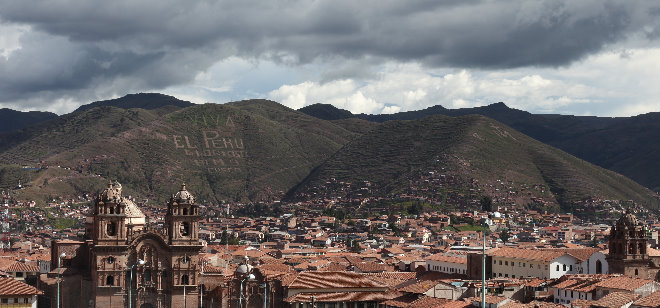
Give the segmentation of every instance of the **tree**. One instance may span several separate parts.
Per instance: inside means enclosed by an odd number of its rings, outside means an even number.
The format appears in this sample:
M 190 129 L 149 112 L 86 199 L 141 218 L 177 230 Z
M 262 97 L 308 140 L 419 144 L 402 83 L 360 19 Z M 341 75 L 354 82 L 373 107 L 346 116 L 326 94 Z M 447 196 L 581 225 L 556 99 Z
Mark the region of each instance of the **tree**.
M 499 236 L 502 241 L 502 242 L 506 244 L 510 238 L 510 234 L 507 228 L 504 229 L 499 232 Z
M 483 196 L 480 201 L 481 206 L 481 210 L 485 212 L 492 212 L 492 198 L 489 196 Z

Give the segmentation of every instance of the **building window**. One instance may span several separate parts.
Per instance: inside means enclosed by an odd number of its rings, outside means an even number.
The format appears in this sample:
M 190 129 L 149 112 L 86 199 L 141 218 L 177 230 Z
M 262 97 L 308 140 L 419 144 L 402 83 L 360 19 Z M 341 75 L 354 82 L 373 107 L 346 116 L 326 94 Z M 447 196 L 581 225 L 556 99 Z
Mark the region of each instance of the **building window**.
M 502 265 L 502 260 L 499 260 L 499 265 Z
M 108 276 L 106 279 L 106 285 L 109 286 L 114 286 L 114 276 Z
M 180 232 L 181 236 L 188 236 L 190 232 L 189 222 L 183 222 L 181 223 Z
M 144 272 L 143 277 L 145 282 L 150 282 L 151 280 L 151 269 L 148 268 L 144 270 Z
M 505 265 L 508 266 L 508 261 L 505 261 Z
M 638 269 L 635 269 L 634 274 L 636 276 L 638 276 Z
M 23 277 L 24 275 L 23 274 L 25 273 L 21 272 L 16 272 L 16 277 Z
M 530 268 L 533 268 L 533 264 L 530 264 Z
M 8 298 L 2 298 L 0 301 L 2 303 L 8 303 Z
M 558 263 L 556 266 L 556 271 L 559 271 L 560 269 L 560 267 Z
M 115 236 L 116 232 L 116 226 L 114 222 L 109 222 L 107 225 L 106 231 L 108 236 Z
M 573 271 L 573 265 L 570 265 L 569 267 L 569 271 Z
M 493 264 L 497 264 L 497 260 L 493 260 Z
M 111 256 L 107 258 L 107 263 L 109 264 L 113 264 L 115 262 L 115 258 Z
M 563 267 L 563 271 L 566 271 L 566 266 L 564 263 L 562 269 Z
M 181 284 L 184 285 L 188 285 L 189 283 L 189 276 L 187 275 L 182 275 L 181 278 Z

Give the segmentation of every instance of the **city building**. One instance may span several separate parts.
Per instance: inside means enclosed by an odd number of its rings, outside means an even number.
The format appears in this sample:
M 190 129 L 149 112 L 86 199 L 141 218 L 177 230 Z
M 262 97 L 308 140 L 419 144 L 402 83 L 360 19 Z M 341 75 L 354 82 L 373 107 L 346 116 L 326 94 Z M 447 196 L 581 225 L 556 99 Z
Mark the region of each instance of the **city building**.
M 52 248 L 52 270 L 44 281 L 52 287 L 49 293 L 53 308 L 57 303 L 53 290 L 56 281 L 53 277 L 61 275 L 62 292 L 61 301 L 62 307 L 92 306 L 97 307 L 126 307 L 130 306 L 143 308 L 158 307 L 193 307 L 199 303 L 200 271 L 199 256 L 202 246 L 199 240 L 199 214 L 195 199 L 183 184 L 180 190 L 172 195 L 167 205 L 164 228 L 157 229 L 145 224 L 145 216 L 132 200 L 123 196 L 121 185 L 116 182 L 110 184 L 98 197 L 88 223 L 86 240 L 82 242 L 65 241 L 61 243 L 55 241 Z

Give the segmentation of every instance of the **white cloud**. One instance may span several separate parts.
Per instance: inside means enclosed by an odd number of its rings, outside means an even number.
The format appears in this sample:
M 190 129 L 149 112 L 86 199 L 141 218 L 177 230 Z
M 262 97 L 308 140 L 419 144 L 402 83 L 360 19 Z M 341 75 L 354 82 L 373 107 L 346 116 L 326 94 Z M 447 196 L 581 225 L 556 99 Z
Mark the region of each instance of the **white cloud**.
M 660 84 L 660 48 L 630 49 L 623 58 L 619 52 L 607 52 L 592 56 L 579 63 L 567 67 L 551 68 L 526 68 L 495 71 L 444 69 L 429 69 L 417 63 L 404 64 L 391 62 L 380 66 L 372 79 L 357 79 L 349 78 L 323 83 L 311 81 L 283 85 L 269 93 L 268 97 L 296 109 L 316 103 L 328 103 L 355 113 L 389 113 L 422 109 L 438 104 L 448 108 L 460 108 L 480 106 L 502 101 L 511 107 L 537 113 L 554 113 L 609 116 L 626 116 L 660 110 L 660 89 L 655 85 Z

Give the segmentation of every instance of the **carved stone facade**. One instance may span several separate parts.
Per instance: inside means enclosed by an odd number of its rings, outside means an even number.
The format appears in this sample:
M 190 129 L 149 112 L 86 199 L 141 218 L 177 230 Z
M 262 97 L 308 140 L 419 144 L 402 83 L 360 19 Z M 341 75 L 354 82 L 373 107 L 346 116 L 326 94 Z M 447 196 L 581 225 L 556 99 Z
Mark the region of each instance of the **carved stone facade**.
M 610 273 L 621 274 L 631 277 L 658 280 L 658 276 L 660 260 L 657 256 L 649 256 L 648 251 L 648 241 L 649 239 L 647 227 L 640 223 L 637 219 L 629 210 L 611 227 L 608 245 L 609 251 L 607 259 Z
M 68 254 L 68 258 L 76 258 L 79 262 L 69 266 L 82 273 L 78 279 L 90 280 L 92 285 L 90 294 L 80 294 L 81 299 L 72 302 L 89 303 L 89 307 L 130 307 L 142 308 L 157 307 L 197 307 L 199 302 L 200 268 L 200 253 L 202 245 L 198 238 L 199 220 L 199 210 L 194 198 L 186 189 L 184 183 L 179 191 L 172 195 L 167 205 L 167 211 L 164 228 L 156 229 L 146 225 L 144 215 L 132 201 L 122 195 L 120 183 L 110 184 L 99 196 L 95 204 L 93 213 L 87 220 L 87 241 L 81 244 L 76 257 Z M 57 251 L 58 242 L 53 245 Z M 76 278 L 72 276 L 63 280 Z

